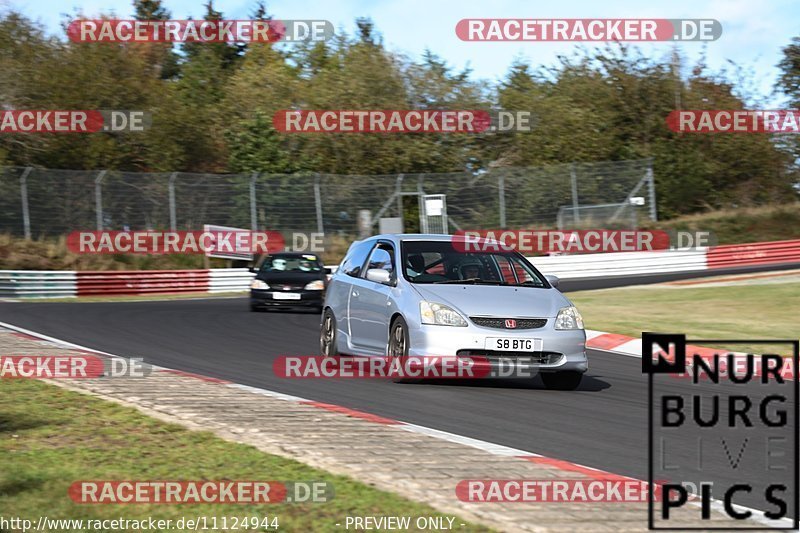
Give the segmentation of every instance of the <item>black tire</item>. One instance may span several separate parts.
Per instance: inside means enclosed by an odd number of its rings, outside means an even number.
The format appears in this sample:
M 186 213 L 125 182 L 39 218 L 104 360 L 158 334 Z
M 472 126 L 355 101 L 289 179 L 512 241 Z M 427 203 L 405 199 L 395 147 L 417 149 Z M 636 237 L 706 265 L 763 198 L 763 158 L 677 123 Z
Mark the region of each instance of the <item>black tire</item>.
M 569 371 L 563 371 L 559 372 L 542 372 L 540 375 L 543 382 L 546 388 L 552 390 L 573 390 L 577 389 L 581 382 L 583 375 L 581 372 Z
M 250 311 L 253 312 L 260 312 L 262 309 L 258 306 L 254 304 L 251 303 L 250 306 Z
M 392 322 L 389 329 L 389 337 L 388 341 L 387 354 L 390 361 L 394 358 L 400 359 L 401 365 L 405 365 L 408 357 L 410 343 L 408 326 L 404 319 L 398 315 Z M 421 380 L 414 378 L 396 378 L 392 380 L 396 383 L 416 383 Z
M 330 309 L 325 309 L 325 310 L 322 316 L 320 334 L 320 347 L 321 355 L 325 357 L 334 357 L 338 356 L 337 343 L 337 328 L 335 316 Z

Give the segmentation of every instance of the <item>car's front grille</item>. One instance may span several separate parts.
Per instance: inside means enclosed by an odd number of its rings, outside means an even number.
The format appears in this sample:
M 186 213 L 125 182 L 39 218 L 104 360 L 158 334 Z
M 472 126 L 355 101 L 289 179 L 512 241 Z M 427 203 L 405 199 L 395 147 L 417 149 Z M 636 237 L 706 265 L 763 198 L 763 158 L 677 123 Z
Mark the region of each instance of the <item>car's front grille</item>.
M 274 290 L 301 290 L 305 287 L 305 283 L 287 283 L 283 284 L 279 283 L 269 283 L 270 287 Z
M 470 317 L 470 320 L 478 326 L 501 329 L 538 329 L 544 327 L 548 319 L 540 318 L 520 318 L 482 317 Z
M 456 353 L 458 357 L 471 357 L 484 359 L 491 363 L 496 363 L 502 360 L 518 363 L 525 362 L 535 365 L 552 365 L 556 364 L 564 357 L 562 353 L 552 352 L 512 352 L 485 350 L 460 350 Z

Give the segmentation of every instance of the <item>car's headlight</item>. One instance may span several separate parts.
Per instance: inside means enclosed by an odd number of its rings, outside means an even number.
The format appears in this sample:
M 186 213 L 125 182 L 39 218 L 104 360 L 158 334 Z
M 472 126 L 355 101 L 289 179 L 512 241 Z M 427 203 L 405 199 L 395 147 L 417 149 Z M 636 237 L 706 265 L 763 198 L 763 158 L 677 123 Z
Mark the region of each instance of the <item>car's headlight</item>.
M 467 327 L 467 321 L 455 310 L 443 304 L 425 301 L 420 302 L 421 323 L 425 324 Z
M 304 288 L 306 290 L 323 290 L 324 288 L 324 284 L 322 280 L 316 280 L 307 284 Z
M 583 329 L 584 325 L 582 317 L 576 307 L 571 306 L 560 309 L 555 322 L 555 330 L 570 330 Z
M 252 290 L 253 289 L 266 290 L 270 288 L 270 286 L 265 282 L 261 280 L 255 279 L 251 282 L 250 286 Z

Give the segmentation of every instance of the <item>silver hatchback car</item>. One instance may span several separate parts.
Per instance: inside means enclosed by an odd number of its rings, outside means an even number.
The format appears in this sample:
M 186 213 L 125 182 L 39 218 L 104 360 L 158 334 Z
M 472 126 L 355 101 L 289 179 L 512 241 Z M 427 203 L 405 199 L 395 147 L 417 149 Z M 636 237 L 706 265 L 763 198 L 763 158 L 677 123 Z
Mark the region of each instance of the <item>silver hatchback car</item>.
M 329 284 L 324 304 L 320 337 L 321 351 L 324 356 L 349 355 L 400 358 L 432 356 L 479 357 L 492 363 L 514 361 L 529 368 L 533 365 L 547 388 L 569 390 L 577 388 L 588 366 L 585 348 L 586 338 L 580 313 L 557 288 L 559 278 L 543 275 L 518 252 L 490 246 L 474 250 L 459 244 L 456 237 L 444 235 L 399 234 L 377 236 L 353 243 Z

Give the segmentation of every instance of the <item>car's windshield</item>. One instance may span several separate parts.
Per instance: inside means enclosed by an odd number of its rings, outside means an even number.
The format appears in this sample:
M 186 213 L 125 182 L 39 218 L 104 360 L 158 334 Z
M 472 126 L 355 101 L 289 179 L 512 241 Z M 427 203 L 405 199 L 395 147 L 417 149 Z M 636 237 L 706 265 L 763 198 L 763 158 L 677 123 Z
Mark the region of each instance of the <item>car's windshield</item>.
M 405 241 L 402 245 L 402 260 L 404 276 L 413 283 L 512 285 L 517 286 L 544 287 L 548 286 L 542 276 L 520 256 L 514 252 L 498 251 L 467 252 L 456 249 L 450 241 Z
M 323 268 L 319 263 L 317 256 L 311 254 L 299 256 L 295 255 L 276 254 L 265 258 L 261 266 L 261 272 L 320 272 Z

